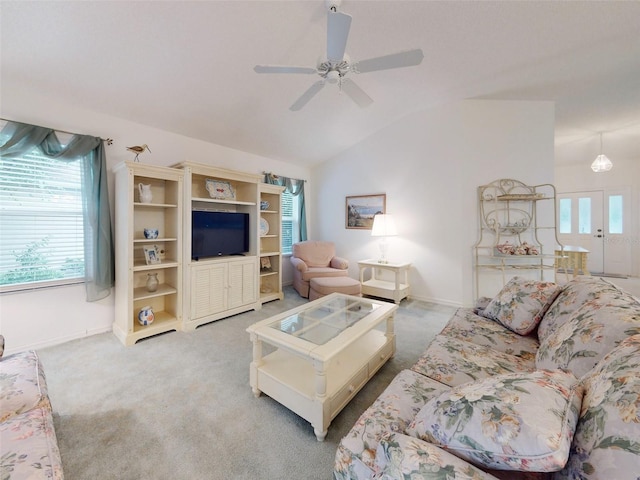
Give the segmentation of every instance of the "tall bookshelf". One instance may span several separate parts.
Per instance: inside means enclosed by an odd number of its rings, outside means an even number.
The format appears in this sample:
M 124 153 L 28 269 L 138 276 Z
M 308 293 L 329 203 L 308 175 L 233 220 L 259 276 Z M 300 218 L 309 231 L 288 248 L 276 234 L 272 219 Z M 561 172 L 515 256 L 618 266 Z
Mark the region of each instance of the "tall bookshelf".
M 182 245 L 183 205 L 183 172 L 172 168 L 161 167 L 132 162 L 124 162 L 113 168 L 116 183 L 115 230 L 116 274 L 116 299 L 113 332 L 125 345 L 131 345 L 141 339 L 169 331 L 182 329 L 183 273 L 182 269 L 183 249 Z M 148 325 L 141 325 L 137 315 L 143 307 L 151 307 L 154 314 L 154 321 Z M 146 285 L 150 274 L 155 274 L 159 282 L 157 289 L 150 292 Z M 140 194 L 140 183 L 151 193 L 151 201 L 143 201 Z M 158 230 L 158 238 L 145 238 L 144 228 Z M 150 260 L 145 255 L 145 249 L 155 252 Z
M 260 261 L 259 279 L 260 293 L 260 302 L 264 303 L 275 300 L 283 299 L 282 282 L 282 256 L 281 252 L 282 236 L 282 227 L 281 223 L 282 211 L 282 193 L 285 187 L 262 183 L 260 187 L 260 198 L 259 239 L 260 249 L 259 253 Z

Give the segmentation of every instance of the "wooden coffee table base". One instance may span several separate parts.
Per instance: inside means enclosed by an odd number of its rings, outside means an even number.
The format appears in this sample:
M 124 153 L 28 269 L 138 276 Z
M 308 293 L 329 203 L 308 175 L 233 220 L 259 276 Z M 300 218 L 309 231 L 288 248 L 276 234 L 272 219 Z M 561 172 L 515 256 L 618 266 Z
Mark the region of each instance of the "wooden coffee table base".
M 397 306 L 388 303 L 365 300 L 382 306 L 325 344 L 317 346 L 305 341 L 313 348 L 302 351 L 294 345 L 287 345 L 275 338 L 280 331 L 267 326 L 273 319 L 269 319 L 247 328 L 253 343 L 253 360 L 250 366 L 250 385 L 256 398 L 263 392 L 311 423 L 318 441 L 324 441 L 330 423 L 367 382 L 395 352 L 395 342 L 393 314 Z M 278 348 L 264 357 L 262 351 L 263 342 Z M 386 332 L 373 328 L 386 320 Z M 338 294 L 333 294 L 301 307 L 306 307 Z

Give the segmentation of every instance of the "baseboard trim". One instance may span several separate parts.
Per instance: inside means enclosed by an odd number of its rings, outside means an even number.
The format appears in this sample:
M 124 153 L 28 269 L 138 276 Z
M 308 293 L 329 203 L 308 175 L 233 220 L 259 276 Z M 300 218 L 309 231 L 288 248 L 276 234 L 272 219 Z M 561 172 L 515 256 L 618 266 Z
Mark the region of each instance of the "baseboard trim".
M 6 348 L 3 356 L 7 356 L 12 354 L 30 350 L 39 350 L 45 348 L 54 346 L 74 340 L 112 331 L 111 325 L 108 327 L 101 327 L 83 332 L 81 332 L 40 342 L 33 343 L 14 348 Z

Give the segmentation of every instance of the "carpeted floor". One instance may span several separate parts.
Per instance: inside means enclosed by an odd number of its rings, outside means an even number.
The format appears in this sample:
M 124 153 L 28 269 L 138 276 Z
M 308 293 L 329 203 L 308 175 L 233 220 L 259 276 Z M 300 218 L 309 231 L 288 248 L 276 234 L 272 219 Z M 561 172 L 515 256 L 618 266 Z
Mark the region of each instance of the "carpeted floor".
M 333 421 L 324 442 L 318 442 L 309 423 L 265 395 L 255 398 L 249 385 L 249 367 L 253 349 L 245 329 L 255 322 L 305 302 L 290 288 L 286 288 L 285 300 L 268 303 L 260 311 L 247 313 L 205 325 L 192 332 L 173 332 L 139 342 L 135 346 L 124 347 L 110 332 L 40 350 L 54 410 L 55 425 L 66 480 L 141 479 L 166 480 L 223 479 L 331 479 L 336 446 L 360 415 L 384 389 L 399 371 L 412 365 L 434 335 L 440 331 L 453 312 L 453 308 L 409 300 L 403 301 L 395 317 L 397 353 Z

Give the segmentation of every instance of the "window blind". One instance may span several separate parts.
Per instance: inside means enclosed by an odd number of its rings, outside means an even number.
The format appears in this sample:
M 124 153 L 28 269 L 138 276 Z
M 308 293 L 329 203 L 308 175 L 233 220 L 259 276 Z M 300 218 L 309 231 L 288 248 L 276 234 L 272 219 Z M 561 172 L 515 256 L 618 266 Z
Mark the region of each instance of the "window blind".
M 292 250 L 294 225 L 294 207 L 293 196 L 290 192 L 284 191 L 282 195 L 282 254 L 291 254 Z
M 58 161 L 40 156 L 38 149 L 34 150 L 28 154 L 18 157 L 3 156 L 0 160 L 0 286 L 4 290 L 9 290 L 8 286 L 23 286 L 43 282 L 68 283 L 72 279 L 84 278 L 84 238 L 81 189 L 82 185 L 81 162 Z

